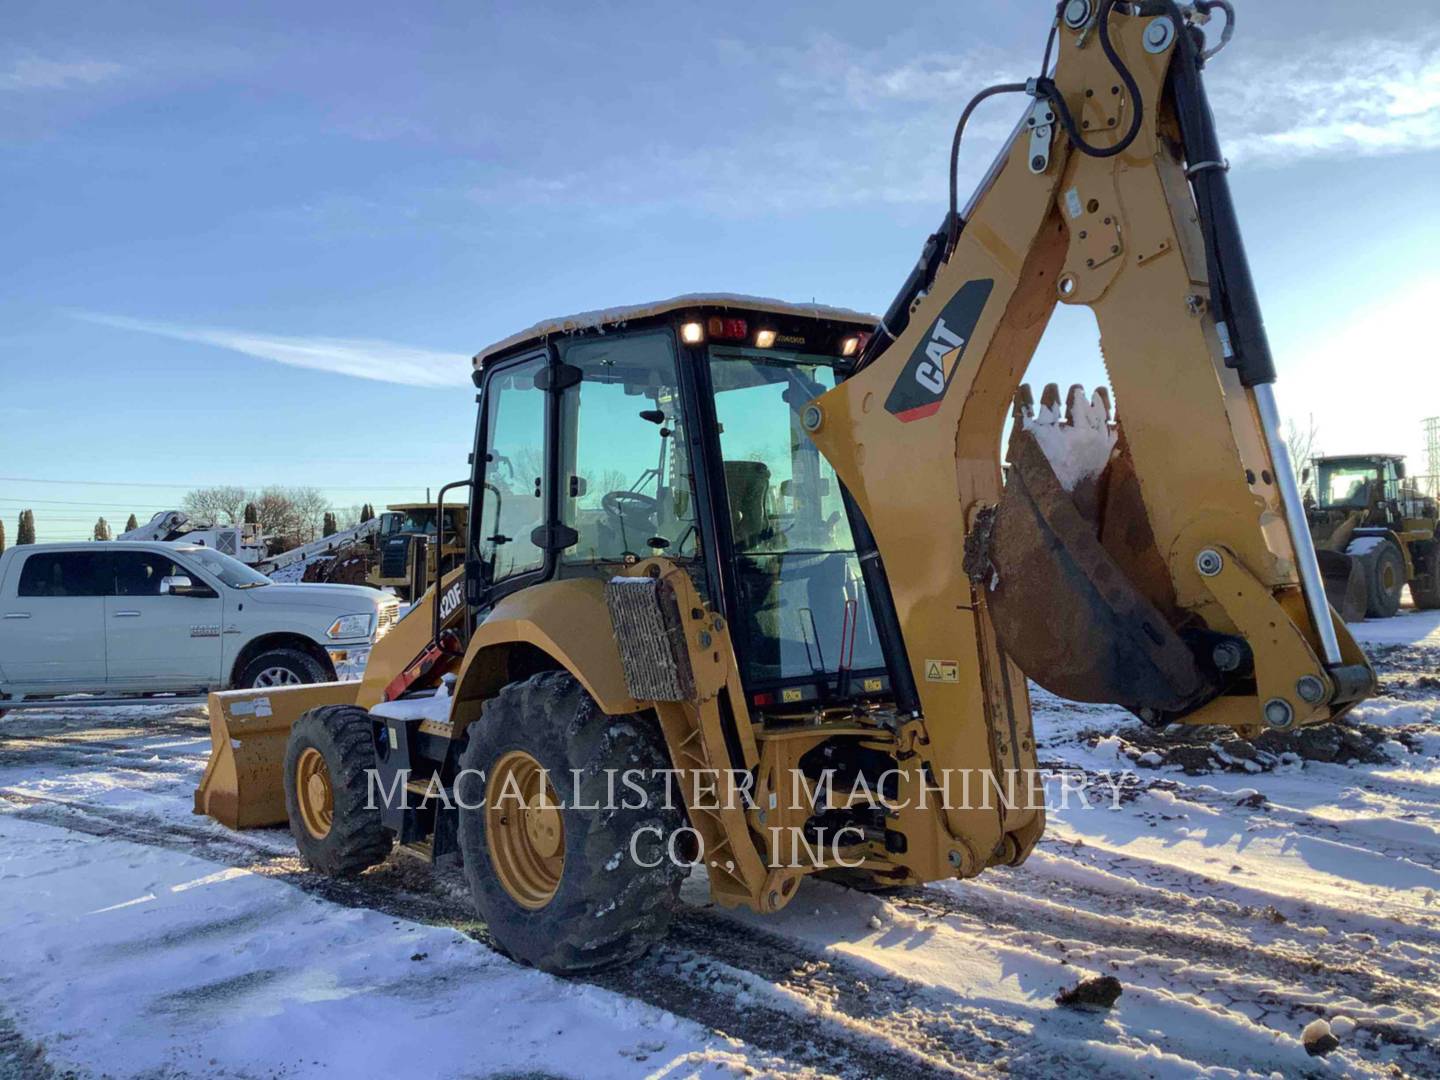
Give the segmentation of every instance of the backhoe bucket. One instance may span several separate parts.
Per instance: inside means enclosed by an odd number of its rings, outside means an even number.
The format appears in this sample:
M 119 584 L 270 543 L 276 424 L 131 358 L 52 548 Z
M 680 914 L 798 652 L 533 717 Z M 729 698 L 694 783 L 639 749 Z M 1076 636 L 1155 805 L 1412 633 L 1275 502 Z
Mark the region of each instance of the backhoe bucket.
M 1361 560 L 1338 551 L 1317 548 L 1317 555 L 1328 602 L 1344 622 L 1360 621 L 1367 614 L 1368 592 L 1365 571 Z
M 1022 670 L 1048 691 L 1073 700 L 1121 705 L 1149 720 L 1188 711 L 1215 693 L 1215 679 L 1200 667 L 1192 647 L 1175 632 L 1161 606 L 1169 580 L 1154 546 L 1122 440 L 1109 420 L 1109 402 L 1103 390 L 1087 401 L 1080 387 L 1071 388 L 1066 418 L 1061 422 L 1058 390 L 1048 386 L 1037 415 L 1027 386 L 1020 389 L 1007 459 L 1011 468 L 985 546 L 988 561 L 969 551 L 966 565 L 984 596 L 1000 644 Z
M 194 798 L 194 813 L 206 815 L 233 829 L 281 825 L 287 822 L 283 780 L 283 767 L 288 737 L 293 723 L 308 710 L 327 704 L 355 704 L 362 684 L 358 682 L 337 682 L 283 688 L 217 692 L 209 694 L 212 747 L 210 759 Z

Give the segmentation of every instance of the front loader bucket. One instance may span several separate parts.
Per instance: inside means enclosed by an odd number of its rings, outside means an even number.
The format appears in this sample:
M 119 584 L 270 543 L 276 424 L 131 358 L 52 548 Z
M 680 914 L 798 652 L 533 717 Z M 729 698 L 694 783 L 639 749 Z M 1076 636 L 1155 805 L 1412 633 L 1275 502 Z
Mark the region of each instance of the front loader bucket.
M 288 736 L 293 723 L 308 710 L 328 704 L 355 704 L 361 686 L 360 682 L 336 682 L 275 689 L 258 689 L 210 693 L 209 698 L 212 744 L 211 757 L 194 797 L 194 813 L 204 814 L 233 829 L 281 825 L 287 822 L 283 780 L 283 766 Z
M 1317 548 L 1317 555 L 1328 602 L 1345 622 L 1359 621 L 1365 617 L 1368 603 L 1368 590 L 1365 572 L 1361 560 L 1338 551 Z
M 1079 387 L 1071 389 L 1068 420 L 1060 422 L 1058 392 L 1049 387 L 1037 418 L 1032 412 L 1028 388 L 1022 388 L 1008 455 L 1010 466 L 1004 493 L 994 514 L 984 561 L 967 552 L 967 567 L 984 596 L 1000 645 L 1031 678 L 1052 693 L 1077 701 L 1119 704 L 1150 720 L 1187 712 L 1216 692 L 1215 682 L 1159 607 L 1135 585 L 1147 577 L 1146 555 L 1153 545 L 1143 511 L 1120 529 L 1113 520 L 1124 507 L 1124 470 L 1114 467 L 1122 457 L 1102 393 L 1087 402 Z

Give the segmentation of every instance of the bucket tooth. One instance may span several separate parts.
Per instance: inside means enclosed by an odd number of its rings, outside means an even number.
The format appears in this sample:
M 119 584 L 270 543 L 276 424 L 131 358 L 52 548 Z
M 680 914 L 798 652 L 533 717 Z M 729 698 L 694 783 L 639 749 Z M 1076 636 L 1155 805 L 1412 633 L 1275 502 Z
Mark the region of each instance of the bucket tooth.
M 1083 426 L 1096 430 L 1101 430 L 1111 423 L 1111 408 L 1108 391 L 1105 387 L 1097 387 L 1093 394 L 1087 397 L 1083 385 L 1076 384 L 1071 387 L 1067 397 L 1066 412 L 1066 422 L 1072 426 Z
M 1061 398 L 1059 392 L 1058 385 L 1054 383 L 1049 383 L 1045 386 L 1041 399 L 1041 416 L 1049 414 L 1047 422 L 1054 423 L 1059 419 Z
M 1026 420 L 1032 420 L 1034 416 L 1034 398 L 1029 384 L 1021 384 L 1016 390 L 1013 401 L 1012 418 L 1017 421 Z

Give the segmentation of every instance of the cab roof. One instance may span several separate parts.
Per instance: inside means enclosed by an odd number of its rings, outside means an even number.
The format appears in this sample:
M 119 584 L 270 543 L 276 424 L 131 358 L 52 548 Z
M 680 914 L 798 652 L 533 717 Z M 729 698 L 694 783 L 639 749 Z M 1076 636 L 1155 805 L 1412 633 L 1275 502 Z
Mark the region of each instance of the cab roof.
M 868 329 L 878 324 L 879 317 L 849 309 L 811 303 L 794 303 L 776 299 L 738 294 L 712 293 L 692 293 L 647 303 L 600 309 L 540 321 L 528 328 L 491 344 L 475 355 L 472 365 L 478 369 L 492 357 L 524 345 L 542 342 L 553 336 L 575 334 L 591 330 L 622 326 L 627 322 L 684 310 L 733 310 L 747 312 L 759 312 L 856 324 L 857 328 Z
M 1366 461 L 1404 461 L 1406 455 L 1386 453 L 1357 453 L 1353 454 L 1320 455 L 1313 459 L 1316 463 Z

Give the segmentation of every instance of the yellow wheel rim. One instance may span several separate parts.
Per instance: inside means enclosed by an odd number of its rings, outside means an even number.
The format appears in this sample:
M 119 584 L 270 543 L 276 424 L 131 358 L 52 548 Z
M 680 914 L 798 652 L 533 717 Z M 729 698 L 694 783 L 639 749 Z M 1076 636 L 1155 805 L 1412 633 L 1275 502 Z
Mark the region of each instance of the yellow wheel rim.
M 485 804 L 487 844 L 496 875 L 508 894 L 520 905 L 533 911 L 549 904 L 558 889 L 564 864 L 564 825 L 559 802 L 543 768 L 535 758 L 521 750 L 504 754 L 491 769 L 487 782 Z
M 1383 585 L 1387 593 L 1396 590 L 1397 584 L 1397 575 L 1394 567 L 1390 565 L 1386 565 L 1383 569 L 1382 575 Z
M 320 751 L 313 747 L 307 747 L 302 752 L 296 764 L 295 789 L 300 817 L 307 832 L 316 839 L 324 839 L 333 828 L 334 812 L 334 797 L 330 774 L 324 758 Z

